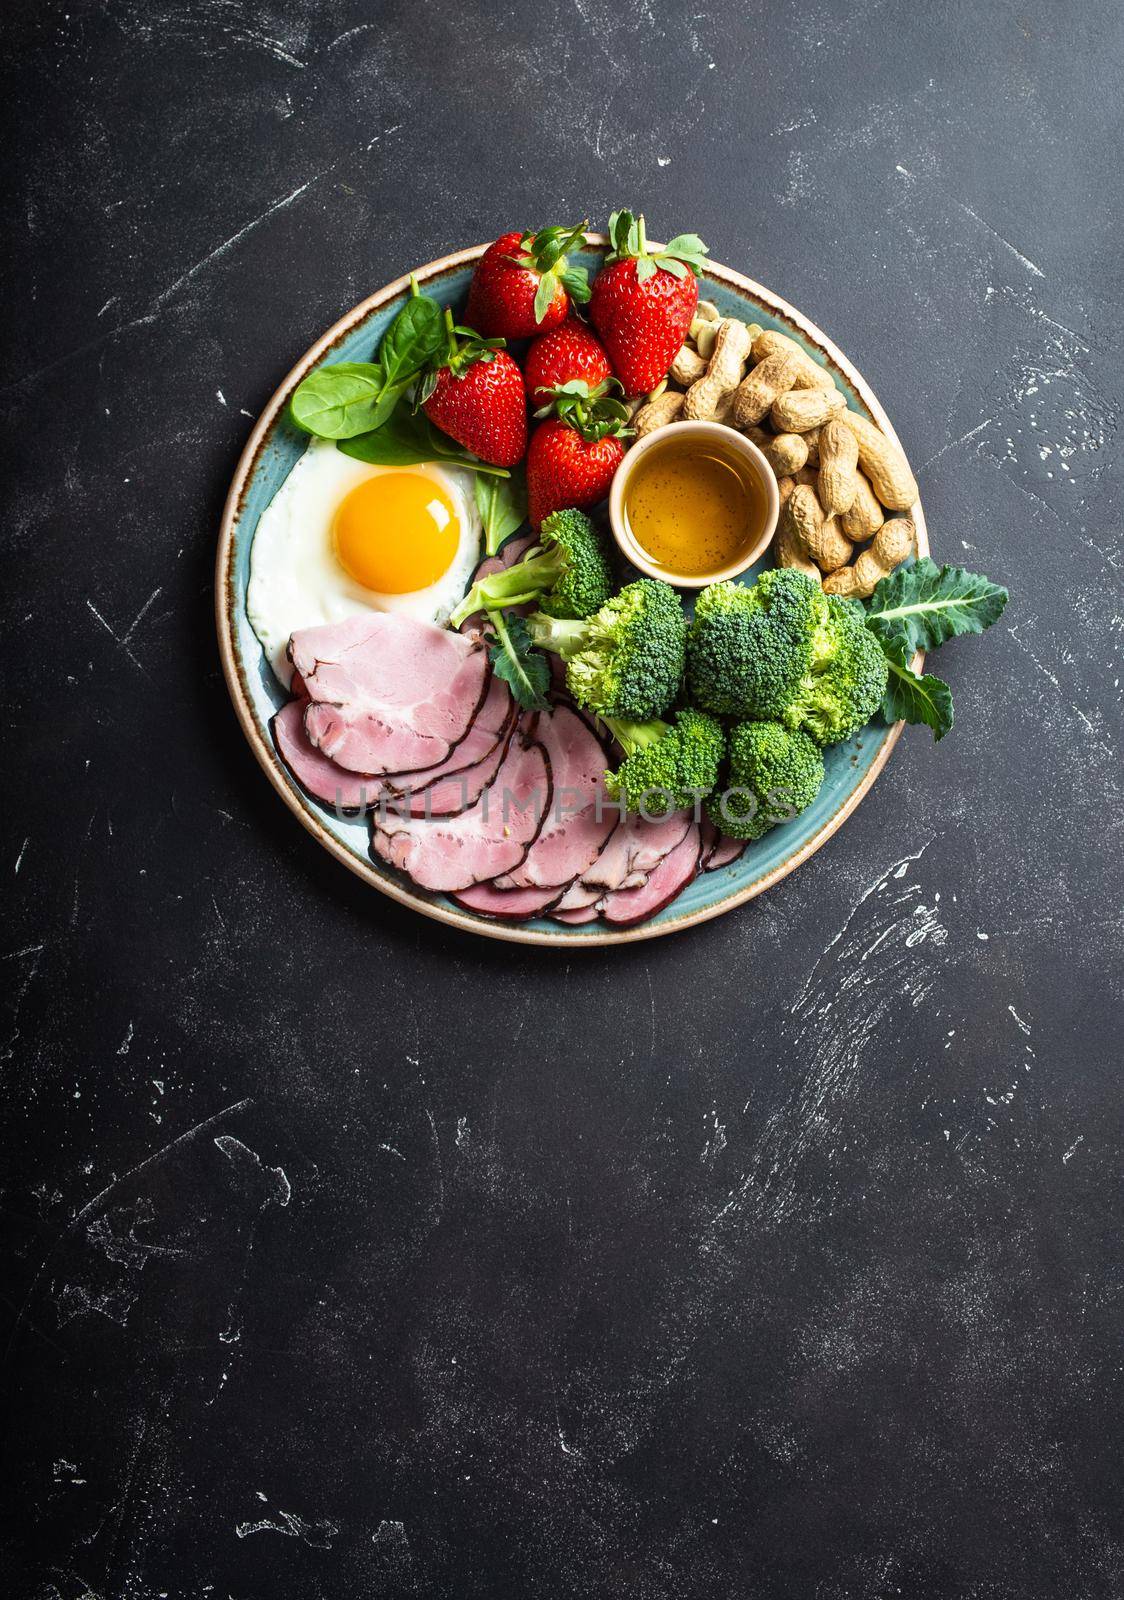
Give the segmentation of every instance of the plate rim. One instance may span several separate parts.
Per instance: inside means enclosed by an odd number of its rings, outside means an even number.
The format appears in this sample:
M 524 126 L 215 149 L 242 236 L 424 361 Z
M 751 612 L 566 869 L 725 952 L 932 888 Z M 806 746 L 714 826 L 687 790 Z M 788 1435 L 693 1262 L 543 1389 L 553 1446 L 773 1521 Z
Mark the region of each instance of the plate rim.
M 458 908 L 431 903 L 410 887 L 380 875 L 372 864 L 357 857 L 329 831 L 303 796 L 294 790 L 277 755 L 257 727 L 244 670 L 235 647 L 234 537 L 248 486 L 266 439 L 298 383 L 357 324 L 408 289 L 413 277 L 422 285 L 472 264 L 490 246 L 486 241 L 445 255 L 396 278 L 355 305 L 310 346 L 281 381 L 255 423 L 240 455 L 221 514 L 215 572 L 215 618 L 222 669 L 237 719 L 255 757 L 278 795 L 314 839 L 354 875 L 390 898 L 431 919 L 475 935 L 511 943 L 577 951 L 646 940 L 677 933 L 723 915 L 752 900 L 787 877 L 827 843 L 866 796 L 886 764 L 906 724 L 900 721 L 887 730 L 879 751 L 860 783 L 805 844 L 785 861 L 715 903 L 673 919 L 615 931 L 604 927 L 589 933 L 542 930 L 480 918 Z M 902 447 L 889 418 L 863 375 L 823 331 L 775 292 L 725 265 L 711 261 L 701 277 L 752 296 L 816 346 L 856 392 L 889 438 Z M 930 554 L 924 513 L 919 499 L 908 512 L 916 527 L 918 557 Z M 609 247 L 605 233 L 586 232 L 585 248 L 595 250 Z

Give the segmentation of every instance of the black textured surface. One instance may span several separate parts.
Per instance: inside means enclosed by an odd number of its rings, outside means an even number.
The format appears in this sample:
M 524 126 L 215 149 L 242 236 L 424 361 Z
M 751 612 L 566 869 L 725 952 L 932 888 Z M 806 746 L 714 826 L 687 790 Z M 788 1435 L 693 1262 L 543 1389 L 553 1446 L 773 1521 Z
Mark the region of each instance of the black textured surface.
M 4 945 L 5 1512 L 3 1593 L 40 1600 L 122 1597 L 809 1597 L 1116 1597 L 1124 1590 L 1120 1479 L 1121 597 L 1121 13 L 1118 4 L 712 4 L 384 4 L 186 0 L 25 3 L 4 7 L 9 266 L 3 392 L 6 445 Z M 216 519 L 249 423 L 293 361 L 345 308 L 408 266 L 515 225 L 605 215 L 617 203 L 643 204 L 657 237 L 697 226 L 715 256 L 773 285 L 837 339 L 877 388 L 919 469 L 935 551 L 1008 581 L 1016 598 L 998 628 L 941 654 L 957 696 L 957 729 L 939 748 L 911 729 L 861 810 L 815 859 L 753 907 L 682 937 L 572 962 L 459 936 L 397 910 L 323 856 L 271 793 L 238 734 L 218 669 L 209 607 Z

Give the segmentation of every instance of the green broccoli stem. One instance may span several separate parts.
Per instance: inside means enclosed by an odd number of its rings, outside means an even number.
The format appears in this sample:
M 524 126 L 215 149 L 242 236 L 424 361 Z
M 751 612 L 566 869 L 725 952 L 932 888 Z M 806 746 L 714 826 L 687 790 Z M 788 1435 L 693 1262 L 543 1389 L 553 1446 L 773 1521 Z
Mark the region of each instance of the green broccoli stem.
M 557 619 L 537 611 L 527 619 L 529 629 L 533 643 L 543 649 L 568 659 L 583 649 L 588 641 L 590 634 L 589 619 Z
M 477 610 L 499 610 L 522 604 L 537 602 L 542 595 L 550 591 L 566 569 L 566 554 L 558 545 L 525 557 L 514 565 L 475 583 L 450 615 L 449 622 L 452 627 L 456 627 Z
M 621 718 L 602 715 L 600 720 L 625 752 L 626 756 L 632 756 L 638 751 L 658 742 L 670 729 L 670 725 L 659 719 L 641 723 Z

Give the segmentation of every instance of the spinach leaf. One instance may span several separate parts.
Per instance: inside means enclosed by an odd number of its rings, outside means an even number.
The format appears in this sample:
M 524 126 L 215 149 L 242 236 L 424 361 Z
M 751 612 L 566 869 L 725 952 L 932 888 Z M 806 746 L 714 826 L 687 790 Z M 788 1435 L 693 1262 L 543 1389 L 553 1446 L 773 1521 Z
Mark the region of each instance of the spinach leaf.
M 494 632 L 486 636 L 490 660 L 495 674 L 508 683 L 518 704 L 527 710 L 541 710 L 547 707 L 546 693 L 550 682 L 550 668 L 545 655 L 534 647 L 525 620 L 520 617 L 506 617 L 502 612 L 490 611 L 488 617 Z
M 289 406 L 293 421 L 304 430 L 318 436 L 340 440 L 353 438 L 384 425 L 409 385 L 446 350 L 448 337 L 442 308 L 432 299 L 419 292 L 415 281 L 411 295 L 391 323 L 380 345 L 379 360 L 373 363 L 338 363 L 314 370 L 298 387 Z
M 373 465 L 406 466 L 429 462 L 446 462 L 483 474 L 505 479 L 509 476 L 508 470 L 481 462 L 433 428 L 423 413 L 413 413 L 401 406 L 380 427 L 353 437 L 337 441 L 337 448 L 350 457 Z
M 363 433 L 376 425 L 374 418 L 383 387 L 382 369 L 378 363 L 339 363 L 317 369 L 301 382 L 290 401 L 290 414 L 295 424 L 306 432 L 325 438 L 344 439 Z
M 913 652 L 904 639 L 900 637 L 881 641 L 889 667 L 889 681 L 881 713 L 888 724 L 901 720 L 913 724 L 925 724 L 933 730 L 935 740 L 939 741 L 953 727 L 953 708 L 951 691 L 948 685 L 931 674 L 920 676 L 913 672 L 910 662 Z
M 525 483 L 521 472 L 505 480 L 492 477 L 477 476 L 474 485 L 476 503 L 482 518 L 485 534 L 485 547 L 487 555 L 494 555 L 505 541 L 523 524 L 527 516 L 527 501 Z
M 380 361 L 387 384 L 397 384 L 416 374 L 419 369 L 445 350 L 447 342 L 443 311 L 436 301 L 419 293 L 411 296 L 390 325 L 380 347 Z
M 918 649 L 933 650 L 952 637 L 981 632 L 997 620 L 1009 600 L 1008 591 L 987 578 L 950 565 L 938 566 L 926 557 L 910 566 L 901 566 L 878 583 L 868 606 L 867 625 L 882 642 L 902 638 L 910 654 Z
M 379 428 L 387 421 L 404 392 L 423 370 L 431 366 L 448 348 L 448 335 L 443 311 L 437 302 L 417 292 L 415 291 L 390 325 L 380 347 L 380 362 L 384 375 L 384 387 L 368 427 Z M 428 374 L 428 388 L 432 388 L 435 376 Z M 418 399 L 427 398 L 423 390 Z

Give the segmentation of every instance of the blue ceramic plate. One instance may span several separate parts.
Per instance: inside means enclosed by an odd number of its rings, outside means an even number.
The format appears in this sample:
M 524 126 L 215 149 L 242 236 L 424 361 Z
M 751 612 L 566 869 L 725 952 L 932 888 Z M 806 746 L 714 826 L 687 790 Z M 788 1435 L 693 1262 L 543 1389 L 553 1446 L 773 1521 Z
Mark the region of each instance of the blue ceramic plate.
M 239 464 L 224 510 L 217 559 L 216 603 L 218 635 L 225 674 L 239 719 L 257 758 L 283 800 L 311 833 L 344 865 L 384 893 L 430 917 L 491 937 L 574 949 L 654 938 L 728 912 L 783 878 L 828 840 L 860 801 L 883 766 L 902 729 L 872 724 L 851 741 L 825 751 L 826 780 L 812 807 L 751 845 L 733 866 L 699 876 L 676 900 L 647 924 L 616 931 L 597 923 L 567 927 L 543 919 L 520 924 L 498 923 L 463 910 L 445 898 L 428 894 L 368 855 L 368 827 L 363 820 L 344 820 L 306 798 L 275 753 L 267 725 L 283 699 L 244 611 L 251 549 L 258 520 L 309 442 L 286 420 L 285 407 L 297 384 L 315 367 L 328 362 L 369 360 L 410 286 L 405 276 L 364 301 L 326 333 L 289 374 L 255 426 Z M 726 268 L 712 264 L 701 292 L 724 312 L 789 333 L 832 369 L 852 408 L 864 412 L 897 438 L 872 391 L 848 360 L 819 330 L 767 289 Z M 420 268 L 415 275 L 428 293 L 446 305 L 464 302 L 474 262 L 487 246 L 480 245 Z M 604 237 L 590 234 L 584 263 L 595 272 L 605 248 Z M 919 556 L 929 553 L 923 513 L 919 504 L 910 512 L 917 526 Z

